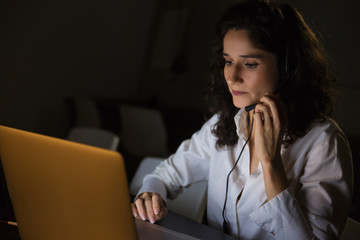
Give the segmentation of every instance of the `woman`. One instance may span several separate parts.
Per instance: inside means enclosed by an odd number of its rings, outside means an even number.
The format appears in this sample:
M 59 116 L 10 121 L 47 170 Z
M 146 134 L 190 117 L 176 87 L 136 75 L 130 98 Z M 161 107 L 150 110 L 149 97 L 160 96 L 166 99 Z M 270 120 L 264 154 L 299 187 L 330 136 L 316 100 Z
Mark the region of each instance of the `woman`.
M 213 99 L 211 110 L 215 113 L 191 139 L 183 142 L 175 154 L 158 166 L 154 173 L 146 176 L 132 209 L 135 217 L 154 222 L 162 218 L 168 213 L 163 200 L 167 197 L 175 197 L 183 187 L 198 181 L 208 180 L 208 192 L 207 215 L 209 225 L 243 239 L 335 239 L 340 235 L 346 220 L 351 199 L 352 183 L 351 154 L 346 138 L 335 122 L 328 117 L 332 110 L 333 95 L 332 89 L 335 78 L 329 70 L 328 62 L 316 37 L 298 12 L 286 3 L 256 0 L 242 3 L 228 9 L 217 24 L 217 37 L 216 58 L 212 67 L 212 75 L 209 94 Z

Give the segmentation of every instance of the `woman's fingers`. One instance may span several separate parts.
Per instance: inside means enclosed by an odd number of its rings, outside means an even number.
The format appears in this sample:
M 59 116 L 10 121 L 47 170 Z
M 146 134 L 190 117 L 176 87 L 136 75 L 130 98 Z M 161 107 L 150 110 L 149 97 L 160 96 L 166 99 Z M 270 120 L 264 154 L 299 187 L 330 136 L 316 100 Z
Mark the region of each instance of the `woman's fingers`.
M 160 195 L 156 193 L 145 192 L 140 195 L 139 196 L 135 201 L 135 203 L 131 205 L 132 207 L 132 211 L 135 218 L 144 220 L 148 220 L 152 223 L 161 219 L 167 215 L 167 210 L 164 204 L 164 202 Z
M 155 218 L 162 218 L 166 216 L 167 214 L 167 210 L 166 208 L 163 200 L 159 194 L 155 193 L 152 197 L 153 203 L 153 208 L 155 216 Z
M 262 103 L 258 103 L 260 104 L 257 104 L 255 109 L 255 113 L 260 116 L 263 124 L 263 125 L 272 124 L 272 115 L 271 111 L 267 105 L 268 104 Z
M 282 110 L 282 105 L 280 101 L 275 95 L 271 94 L 266 94 L 265 96 L 260 99 L 260 101 L 266 104 L 269 108 L 275 124 L 280 124 L 278 125 L 284 124 L 285 120 L 284 113 Z
M 131 207 L 132 213 L 135 218 L 140 219 L 140 217 L 137 209 L 135 203 L 131 203 Z
M 153 194 L 152 198 L 153 206 L 154 213 L 155 215 L 159 215 L 161 210 L 161 203 L 160 201 L 161 197 L 157 194 Z
M 144 200 L 146 209 L 147 217 L 148 217 L 147 219 L 152 223 L 156 222 L 155 221 L 155 216 L 153 208 L 152 198 L 150 197 L 146 197 Z
M 139 215 L 140 219 L 145 220 L 147 219 L 147 213 L 145 205 L 144 200 L 142 197 L 143 194 L 142 194 L 135 200 L 135 204 L 138 212 L 138 217 Z

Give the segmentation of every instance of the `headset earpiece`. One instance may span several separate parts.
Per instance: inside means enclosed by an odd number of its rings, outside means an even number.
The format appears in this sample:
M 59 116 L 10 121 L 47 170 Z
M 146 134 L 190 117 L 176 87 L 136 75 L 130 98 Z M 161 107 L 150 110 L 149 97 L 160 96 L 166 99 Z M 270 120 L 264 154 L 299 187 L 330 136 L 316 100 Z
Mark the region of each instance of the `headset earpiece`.
M 281 64 L 280 68 L 281 76 L 281 80 L 278 87 L 277 88 L 274 92 L 275 93 L 279 92 L 278 91 L 291 76 L 291 72 L 290 68 L 289 59 L 290 46 L 289 39 L 286 44 L 285 57 L 284 55 L 283 61 Z

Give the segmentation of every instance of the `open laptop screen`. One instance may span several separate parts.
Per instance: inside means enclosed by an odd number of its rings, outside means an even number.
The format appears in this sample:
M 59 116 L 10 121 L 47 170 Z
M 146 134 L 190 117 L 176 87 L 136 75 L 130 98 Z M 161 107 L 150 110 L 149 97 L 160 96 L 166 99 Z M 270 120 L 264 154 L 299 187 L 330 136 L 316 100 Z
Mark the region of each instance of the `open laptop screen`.
M 136 239 L 136 233 L 133 218 L 131 214 L 129 194 L 123 158 L 119 153 L 103 149 L 41 135 L 6 127 L 0 125 L 0 156 L 19 228 L 20 236 L 24 239 L 125 239 Z

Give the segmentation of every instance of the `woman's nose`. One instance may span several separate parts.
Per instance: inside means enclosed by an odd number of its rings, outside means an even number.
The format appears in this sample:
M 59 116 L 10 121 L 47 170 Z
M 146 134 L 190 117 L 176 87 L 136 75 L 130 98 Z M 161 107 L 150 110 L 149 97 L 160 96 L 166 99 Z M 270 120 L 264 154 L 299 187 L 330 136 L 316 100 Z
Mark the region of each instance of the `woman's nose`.
M 241 67 L 234 64 L 231 68 L 231 69 L 228 70 L 228 74 L 226 80 L 230 83 L 243 82 L 242 73 Z

